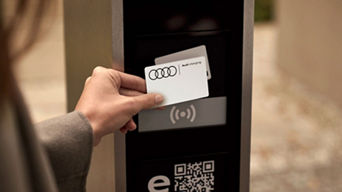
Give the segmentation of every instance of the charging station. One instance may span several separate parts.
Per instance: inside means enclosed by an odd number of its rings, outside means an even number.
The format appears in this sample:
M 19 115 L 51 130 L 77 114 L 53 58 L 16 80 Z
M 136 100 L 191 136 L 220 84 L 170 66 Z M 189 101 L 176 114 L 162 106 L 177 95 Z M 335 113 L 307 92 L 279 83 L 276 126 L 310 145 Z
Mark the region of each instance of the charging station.
M 169 106 L 162 110 L 149 110 L 141 112 L 134 118 L 138 126 L 137 130 L 126 135 L 120 134 L 114 134 L 115 192 L 209 192 L 226 192 L 231 191 L 238 192 L 249 192 L 251 103 L 254 1 L 250 0 L 227 1 L 213 0 L 148 0 L 144 1 L 128 0 L 107 0 L 110 8 L 102 13 L 110 16 L 111 27 L 101 24 L 101 14 L 101 10 L 95 10 L 97 19 L 90 19 L 98 29 L 89 28 L 94 33 L 85 35 L 93 46 L 104 39 L 110 42 L 112 47 L 108 48 L 108 42 L 103 41 L 103 46 L 89 48 L 88 52 L 94 52 L 92 62 L 100 62 L 102 57 L 123 63 L 112 67 L 144 78 L 144 67 L 154 65 L 155 58 L 202 45 L 206 47 L 211 74 L 209 85 L 209 97 Z M 68 87 L 69 110 L 74 102 L 77 90 L 73 86 L 75 65 L 82 66 L 81 62 L 87 62 L 76 53 L 72 43 L 79 42 L 75 30 L 87 30 L 86 25 L 79 24 L 79 29 L 70 23 L 66 31 L 66 45 Z M 70 5 L 65 6 L 70 18 L 73 13 Z M 84 13 L 91 13 L 94 6 L 89 5 Z M 73 39 L 67 32 L 74 32 Z M 79 4 L 83 6 L 80 0 L 74 0 Z

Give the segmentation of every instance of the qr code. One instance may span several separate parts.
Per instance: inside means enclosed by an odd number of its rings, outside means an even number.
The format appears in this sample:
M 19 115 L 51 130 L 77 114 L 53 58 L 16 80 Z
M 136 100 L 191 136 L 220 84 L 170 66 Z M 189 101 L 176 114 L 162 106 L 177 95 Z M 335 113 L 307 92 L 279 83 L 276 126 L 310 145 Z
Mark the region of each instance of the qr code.
M 192 163 L 176 164 L 174 168 L 174 172 L 175 176 L 174 177 L 175 184 L 174 188 L 175 192 L 210 192 L 214 190 L 214 176 L 215 164 L 213 160 L 209 161 L 205 161 Z

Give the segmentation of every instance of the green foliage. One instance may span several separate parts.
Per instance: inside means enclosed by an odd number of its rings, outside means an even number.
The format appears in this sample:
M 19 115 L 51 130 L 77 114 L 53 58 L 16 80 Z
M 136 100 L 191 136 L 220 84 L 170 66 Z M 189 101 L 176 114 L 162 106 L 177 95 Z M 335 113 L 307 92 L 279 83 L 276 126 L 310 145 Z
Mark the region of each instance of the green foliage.
M 255 0 L 255 21 L 258 22 L 265 21 L 269 21 L 273 20 L 274 8 L 274 0 Z

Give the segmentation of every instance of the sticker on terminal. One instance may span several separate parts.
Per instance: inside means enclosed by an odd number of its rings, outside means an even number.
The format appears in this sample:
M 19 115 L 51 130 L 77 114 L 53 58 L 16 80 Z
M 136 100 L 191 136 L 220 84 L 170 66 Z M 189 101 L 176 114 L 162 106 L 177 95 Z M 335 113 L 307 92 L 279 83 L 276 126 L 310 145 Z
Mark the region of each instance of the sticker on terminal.
M 208 80 L 211 79 L 211 75 L 206 48 L 205 44 L 200 46 L 196 47 L 181 51 L 167 55 L 161 57 L 155 58 L 155 64 L 157 65 L 169 62 L 176 61 L 193 58 L 196 57 L 201 57 L 201 56 L 205 57 L 207 74 L 207 78 Z
M 159 106 L 165 106 L 206 97 L 210 96 L 209 95 L 207 76 L 206 69 L 206 61 L 205 57 L 198 57 L 194 58 L 176 61 L 153 66 L 145 67 L 145 75 L 147 91 L 149 93 L 158 93 L 164 95 L 164 102 Z

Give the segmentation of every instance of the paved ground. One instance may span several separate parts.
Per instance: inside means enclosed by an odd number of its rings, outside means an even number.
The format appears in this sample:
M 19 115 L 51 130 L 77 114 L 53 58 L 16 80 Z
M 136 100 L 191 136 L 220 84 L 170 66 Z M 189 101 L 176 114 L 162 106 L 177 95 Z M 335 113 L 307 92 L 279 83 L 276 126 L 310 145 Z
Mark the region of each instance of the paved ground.
M 341 141 L 342 131 L 341 112 L 331 103 L 318 95 L 307 91 L 296 81 L 280 73 L 276 67 L 276 50 L 277 28 L 273 23 L 265 25 L 257 25 L 255 29 L 255 53 L 253 97 L 252 145 L 251 166 L 251 192 L 291 191 L 296 192 L 309 191 L 332 192 L 342 191 L 342 158 Z M 52 22 L 52 28 L 49 34 L 37 44 L 36 49 L 30 53 L 28 57 L 24 59 L 18 70 L 20 82 L 31 110 L 35 122 L 57 115 L 65 113 L 66 109 L 64 69 L 63 27 L 60 11 L 57 18 Z
M 276 50 L 277 30 L 276 25 L 272 24 L 266 25 L 257 25 L 255 29 L 255 55 L 253 93 L 252 149 L 251 162 L 251 191 L 255 192 L 282 191 L 308 191 L 333 192 L 342 191 L 342 160 L 341 143 L 342 129 L 341 112 L 328 100 L 320 96 L 308 91 L 300 83 L 278 71 L 276 65 Z

